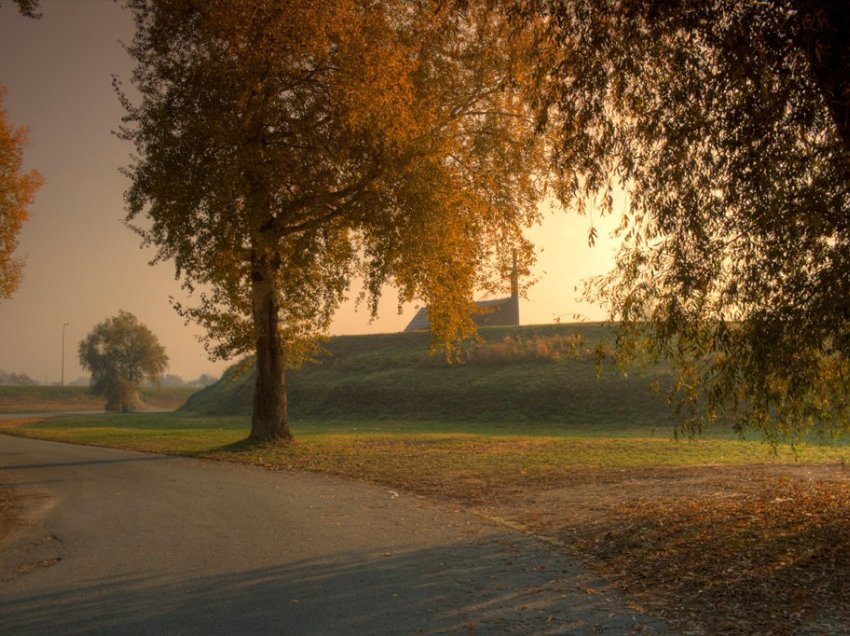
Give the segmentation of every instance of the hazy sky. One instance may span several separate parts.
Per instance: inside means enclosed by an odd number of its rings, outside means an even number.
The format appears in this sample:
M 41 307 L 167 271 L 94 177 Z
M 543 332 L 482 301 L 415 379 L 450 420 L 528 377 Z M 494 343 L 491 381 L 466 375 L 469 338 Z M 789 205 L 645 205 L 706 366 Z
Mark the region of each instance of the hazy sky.
M 169 296 L 184 298 L 171 264 L 148 266 L 153 251 L 140 249 L 138 237 L 122 225 L 125 180 L 118 168 L 127 164 L 131 147 L 113 135 L 123 113 L 110 84 L 113 74 L 127 82 L 133 65 L 119 42 L 132 39 L 131 14 L 112 0 L 42 0 L 42 19 L 30 20 L 19 16 L 13 3 L 6 1 L 0 9 L 0 83 L 6 86 L 5 108 L 12 124 L 30 129 L 30 141 L 25 150 L 25 166 L 38 169 L 46 178 L 22 232 L 18 254 L 26 258 L 23 283 L 11 300 L 0 302 L 0 369 L 26 373 L 40 382 L 59 382 L 61 371 L 63 323 L 71 323 L 65 330 L 65 381 L 70 382 L 84 374 L 77 363 L 76 346 L 95 324 L 122 309 L 133 313 L 157 335 L 170 357 L 170 372 L 191 380 L 203 373 L 219 374 L 228 363 L 209 361 L 197 339 L 199 328 L 185 325 L 169 304 Z M 588 218 L 562 212 L 548 215 L 545 224 L 528 232 L 541 249 L 534 274 L 539 280 L 519 306 L 522 324 L 550 323 L 558 316 L 569 321 L 575 312 L 593 320 L 603 316 L 602 310 L 576 302 L 574 289 L 583 278 L 605 272 L 613 266 L 612 243 L 607 238 L 611 222 L 599 225 L 601 240 L 593 250 L 587 247 Z M 390 291 L 381 306 L 380 319 L 370 324 L 367 312 L 348 304 L 341 309 L 331 331 L 334 335 L 401 331 L 416 311 L 413 304 L 397 315 L 395 295 Z

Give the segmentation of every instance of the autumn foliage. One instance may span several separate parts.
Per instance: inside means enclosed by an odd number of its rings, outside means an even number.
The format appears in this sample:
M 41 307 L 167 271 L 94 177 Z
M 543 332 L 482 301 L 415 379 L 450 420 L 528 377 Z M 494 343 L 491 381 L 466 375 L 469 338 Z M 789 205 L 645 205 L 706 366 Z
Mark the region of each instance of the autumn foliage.
M 0 85 L 0 299 L 9 299 L 20 285 L 23 261 L 13 256 L 18 244 L 18 237 L 22 227 L 28 216 L 28 208 L 33 202 L 35 193 L 42 183 L 42 176 L 36 171 L 23 172 L 22 150 L 27 140 L 27 132 L 25 128 L 15 128 L 8 120 L 3 106 L 4 88 Z

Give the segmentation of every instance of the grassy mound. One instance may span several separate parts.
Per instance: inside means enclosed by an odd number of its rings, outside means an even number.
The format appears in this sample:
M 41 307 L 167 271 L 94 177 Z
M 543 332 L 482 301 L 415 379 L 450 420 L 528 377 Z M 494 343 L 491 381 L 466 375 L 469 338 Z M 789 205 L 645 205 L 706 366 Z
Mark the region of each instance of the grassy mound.
M 480 332 L 483 342 L 470 348 L 467 363 L 447 365 L 440 356 L 430 354 L 428 333 L 408 333 L 334 337 L 325 346 L 326 352 L 315 361 L 287 374 L 290 414 L 297 419 L 349 420 L 353 419 L 436 420 L 447 422 L 522 422 L 637 425 L 654 424 L 666 419 L 667 409 L 660 399 L 648 390 L 649 383 L 668 379 L 668 375 L 658 369 L 627 377 L 607 366 L 599 378 L 593 352 L 599 347 L 610 348 L 614 337 L 604 324 L 484 328 Z M 190 397 L 182 411 L 201 415 L 243 415 L 251 412 L 254 377 L 253 369 L 241 374 L 231 369 L 218 383 Z

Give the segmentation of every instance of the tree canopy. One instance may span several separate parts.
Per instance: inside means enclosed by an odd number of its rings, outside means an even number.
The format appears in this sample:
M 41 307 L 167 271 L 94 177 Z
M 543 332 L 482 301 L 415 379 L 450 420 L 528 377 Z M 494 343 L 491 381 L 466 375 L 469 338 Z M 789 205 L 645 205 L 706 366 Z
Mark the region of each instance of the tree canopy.
M 522 266 L 531 260 L 531 248 L 521 236 L 522 227 L 537 220 L 544 153 L 518 84 L 526 70 L 522 37 L 514 37 L 496 2 L 468 2 L 462 11 L 441 2 L 341 0 L 300 3 L 265 0 L 173 1 L 130 0 L 137 32 L 129 51 L 137 63 L 132 81 L 142 96 L 138 105 L 123 97 L 127 113 L 123 135 L 135 144 L 137 159 L 126 171 L 133 183 L 127 194 L 128 218 L 147 244 L 158 247 L 157 261 L 172 259 L 187 290 L 197 291 L 198 304 L 176 309 L 206 327 L 210 355 L 224 358 L 256 352 L 258 369 L 252 425 L 253 439 L 288 439 L 284 375 L 285 364 L 297 364 L 328 326 L 353 277 L 365 279 L 363 294 L 374 313 L 384 283 L 398 287 L 401 301 L 419 298 L 428 302 L 434 337 L 451 351 L 452 343 L 474 332 L 472 290 L 497 285 L 509 269 L 511 251 L 518 248 Z
M 0 299 L 9 299 L 20 284 L 23 263 L 21 259 L 15 257 L 14 253 L 18 245 L 18 237 L 22 227 L 28 216 L 28 207 L 32 204 L 36 190 L 41 186 L 43 179 L 35 169 L 24 173 L 22 151 L 27 139 L 27 132 L 25 128 L 16 128 L 11 125 L 3 108 L 4 88 L 0 85 Z
M 91 373 L 90 392 L 106 398 L 105 410 L 116 412 L 127 412 L 137 410 L 141 405 L 139 390 L 144 380 L 158 381 L 167 368 L 168 357 L 155 335 L 132 314 L 124 311 L 119 311 L 118 315 L 108 318 L 94 327 L 92 331 L 78 344 L 79 360 L 82 367 Z
M 850 393 L 850 163 L 848 159 L 850 11 L 845 3 L 810 0 L 706 0 L 573 0 L 518 3 L 523 11 L 546 20 L 557 57 L 541 61 L 537 98 L 541 123 L 558 136 L 555 164 L 566 175 L 563 200 L 592 199 L 605 211 L 622 215 L 620 234 L 624 241 L 614 272 L 590 290 L 610 304 L 612 316 L 623 320 L 623 352 L 644 351 L 676 361 L 679 372 L 676 393 L 694 425 L 725 415 L 741 426 L 754 426 L 772 434 L 796 434 L 816 423 L 846 431 Z M 628 194 L 622 209 L 615 203 L 619 187 Z

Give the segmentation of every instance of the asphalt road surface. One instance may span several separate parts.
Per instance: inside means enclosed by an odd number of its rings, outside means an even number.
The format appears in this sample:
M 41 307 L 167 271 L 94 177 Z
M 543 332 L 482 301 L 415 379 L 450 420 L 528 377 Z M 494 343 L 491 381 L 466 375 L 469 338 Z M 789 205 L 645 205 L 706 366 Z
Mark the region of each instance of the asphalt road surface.
M 622 596 L 548 544 L 439 503 L 379 487 L 308 474 L 277 473 L 244 466 L 29 440 L 0 435 L 0 484 L 15 493 L 23 516 L 0 546 L 0 634 L 400 634 L 465 633 L 488 634 L 588 634 L 667 633 L 665 625 L 630 609 Z

